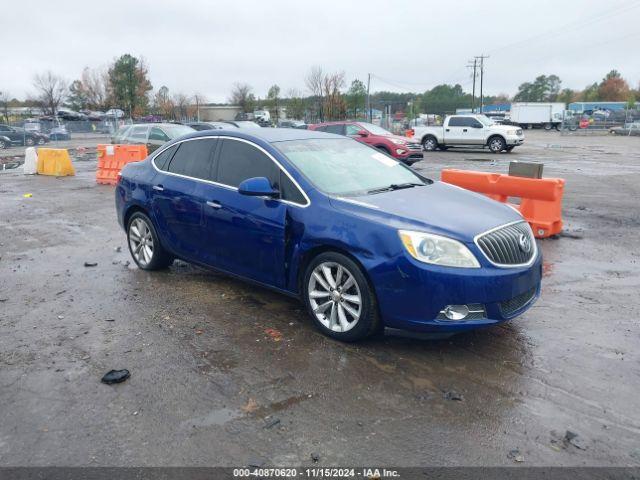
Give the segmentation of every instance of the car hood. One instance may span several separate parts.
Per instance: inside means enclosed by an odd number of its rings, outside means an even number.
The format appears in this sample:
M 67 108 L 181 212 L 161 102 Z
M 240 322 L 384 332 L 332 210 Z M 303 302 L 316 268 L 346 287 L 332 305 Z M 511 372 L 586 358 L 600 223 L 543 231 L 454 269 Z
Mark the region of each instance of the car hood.
M 336 209 L 363 217 L 399 229 L 415 229 L 443 235 L 470 243 L 476 235 L 498 226 L 520 220 L 522 216 L 512 208 L 502 203 L 490 199 L 483 195 L 441 182 L 434 182 L 433 184 L 369 195 L 350 197 L 333 197 L 330 202 Z
M 393 139 L 398 140 L 409 143 L 418 143 L 415 139 L 407 137 L 396 135 L 387 135 L 383 137 L 390 140 Z

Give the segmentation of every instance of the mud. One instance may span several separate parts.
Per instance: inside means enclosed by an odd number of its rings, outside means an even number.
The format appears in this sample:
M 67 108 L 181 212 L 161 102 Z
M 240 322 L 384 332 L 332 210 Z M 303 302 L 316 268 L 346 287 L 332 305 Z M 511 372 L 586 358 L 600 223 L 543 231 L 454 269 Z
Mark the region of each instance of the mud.
M 509 154 L 455 151 L 429 153 L 417 168 L 435 179 L 444 167 L 506 172 L 509 159 L 544 161 L 546 175 L 567 179 L 564 208 L 565 232 L 560 238 L 540 241 L 545 258 L 542 298 L 527 314 L 505 325 L 443 340 L 394 333 L 354 345 L 339 344 L 318 334 L 297 301 L 178 261 L 168 272 L 142 273 L 130 261 L 124 235 L 116 223 L 112 187 L 95 185 L 95 162 L 79 162 L 76 178 L 25 177 L 17 172 L 0 174 L 0 465 L 237 466 L 258 458 L 275 465 L 311 464 L 311 453 L 320 457 L 319 465 L 515 465 L 564 465 L 640 466 L 639 261 L 640 138 L 572 137 L 537 131 L 527 132 L 527 144 Z M 106 371 L 127 368 L 132 377 L 122 384 L 104 385 L 99 380 Z M 561 440 L 567 430 L 578 435 L 580 448 Z M 84 262 L 99 263 L 87 269 Z

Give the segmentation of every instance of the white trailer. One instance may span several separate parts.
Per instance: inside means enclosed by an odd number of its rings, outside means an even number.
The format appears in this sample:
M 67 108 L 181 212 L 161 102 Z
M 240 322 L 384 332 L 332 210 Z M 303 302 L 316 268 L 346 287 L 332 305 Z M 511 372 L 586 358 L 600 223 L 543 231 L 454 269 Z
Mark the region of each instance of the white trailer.
M 564 112 L 566 107 L 564 103 L 559 103 L 551 102 L 547 103 L 529 102 L 522 102 L 520 103 L 512 103 L 507 122 L 511 124 L 520 126 L 523 128 L 530 128 L 541 127 L 548 131 L 554 128 L 559 129 L 562 123 Z

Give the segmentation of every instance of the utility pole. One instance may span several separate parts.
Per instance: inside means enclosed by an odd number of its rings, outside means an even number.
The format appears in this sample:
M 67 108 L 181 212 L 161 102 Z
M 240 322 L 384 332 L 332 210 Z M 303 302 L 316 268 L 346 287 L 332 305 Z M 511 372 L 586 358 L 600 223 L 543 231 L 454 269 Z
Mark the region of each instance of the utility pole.
M 483 111 L 483 87 L 484 65 L 484 59 L 489 58 L 489 56 L 486 56 L 482 55 L 480 56 L 476 56 L 475 59 L 479 59 L 480 61 L 480 112 L 482 115 Z
M 368 120 L 371 124 L 372 122 L 372 110 L 370 94 L 370 89 L 371 75 L 372 74 L 368 73 L 367 88 L 367 114 Z
M 477 67 L 477 58 L 474 57 L 473 64 L 469 60 L 469 64 L 466 66 L 469 68 L 473 68 L 473 81 L 472 100 L 472 113 L 474 113 L 475 107 L 475 95 L 476 89 Z

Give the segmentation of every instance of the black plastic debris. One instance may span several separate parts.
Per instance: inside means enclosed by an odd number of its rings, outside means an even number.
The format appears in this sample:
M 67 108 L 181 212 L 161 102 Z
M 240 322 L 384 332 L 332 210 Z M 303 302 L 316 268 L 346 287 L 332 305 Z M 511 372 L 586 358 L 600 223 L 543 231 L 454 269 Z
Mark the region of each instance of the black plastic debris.
M 130 377 L 130 372 L 125 369 L 121 370 L 112 370 L 108 372 L 102 377 L 101 382 L 107 384 L 114 384 L 123 382 Z
M 444 393 L 444 397 L 446 400 L 457 401 L 463 401 L 464 399 L 463 395 L 460 394 L 454 391 L 448 391 Z
M 281 423 L 281 421 L 279 418 L 275 417 L 271 417 L 271 418 L 266 419 L 264 428 L 267 429 L 269 429 Z
M 84 266 L 87 267 L 94 267 L 98 265 L 98 263 L 96 262 L 84 262 Z
M 319 462 L 320 458 L 320 456 L 319 454 L 314 452 L 315 453 L 311 453 L 311 460 L 315 463 Z

